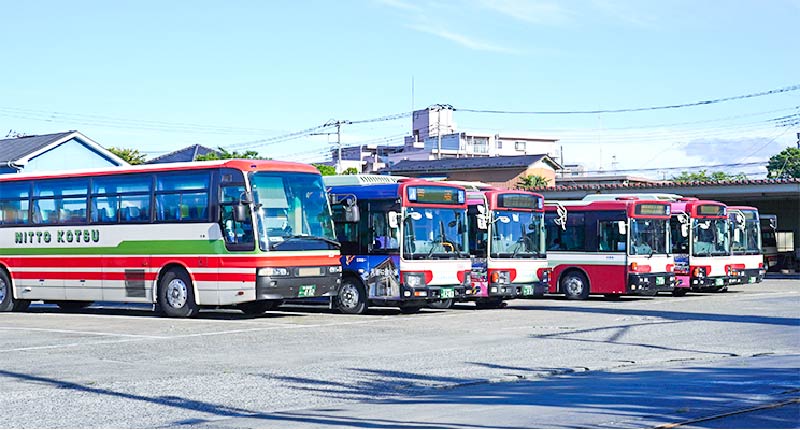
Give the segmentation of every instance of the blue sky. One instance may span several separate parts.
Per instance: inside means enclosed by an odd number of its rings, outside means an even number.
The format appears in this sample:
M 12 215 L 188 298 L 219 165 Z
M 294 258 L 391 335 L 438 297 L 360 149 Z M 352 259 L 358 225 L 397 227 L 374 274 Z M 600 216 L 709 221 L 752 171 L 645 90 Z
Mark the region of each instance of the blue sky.
M 483 0 L 415 2 L 408 0 L 272 2 L 50 1 L 0 3 L 2 56 L 0 68 L 0 132 L 40 134 L 76 129 L 105 146 L 136 148 L 153 156 L 196 143 L 227 148 L 313 127 L 333 119 L 359 120 L 408 111 L 413 107 L 417 109 L 444 102 L 458 108 L 532 111 L 608 109 L 684 103 L 752 93 L 800 84 L 797 26 L 800 19 L 800 0 L 744 1 L 671 1 L 657 2 L 606 0 L 563 1 Z M 455 119 L 461 130 L 518 132 L 561 139 L 566 161 L 584 163 L 590 170 L 611 169 L 614 155 L 619 169 L 757 162 L 795 142 L 800 126 L 776 127 L 773 119 L 798 113 L 800 90 L 777 95 L 669 111 L 594 115 L 502 115 L 456 112 Z M 252 147 L 264 156 L 310 162 L 319 159 L 328 142 L 324 136 L 306 136 L 299 139 Z M 397 144 L 412 125 L 408 119 L 343 127 L 343 142 L 384 141 Z M 744 166 L 731 169 L 756 173 L 764 169 Z M 657 175 L 665 172 L 645 171 L 626 173 Z

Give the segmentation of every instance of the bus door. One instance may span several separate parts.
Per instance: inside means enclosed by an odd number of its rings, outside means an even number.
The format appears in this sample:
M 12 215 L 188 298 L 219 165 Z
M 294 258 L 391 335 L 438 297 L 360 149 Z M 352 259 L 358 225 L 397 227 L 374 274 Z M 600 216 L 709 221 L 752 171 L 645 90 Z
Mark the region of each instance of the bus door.
M 625 287 L 627 283 L 627 266 L 628 262 L 627 253 L 628 240 L 627 235 L 627 216 L 625 212 L 609 211 L 585 211 L 587 233 L 586 237 L 587 257 L 597 260 L 592 264 L 586 266 L 586 270 L 589 275 L 592 293 L 619 293 L 620 286 Z
M 368 236 L 367 249 L 370 269 L 366 281 L 369 298 L 381 298 L 400 297 L 399 271 L 398 267 L 400 247 L 399 232 L 399 223 L 396 222 L 397 218 L 396 211 L 390 211 L 393 207 L 393 202 L 384 202 L 374 201 L 368 203 L 368 218 L 367 222 Z M 394 217 L 394 221 L 389 221 L 390 217 Z

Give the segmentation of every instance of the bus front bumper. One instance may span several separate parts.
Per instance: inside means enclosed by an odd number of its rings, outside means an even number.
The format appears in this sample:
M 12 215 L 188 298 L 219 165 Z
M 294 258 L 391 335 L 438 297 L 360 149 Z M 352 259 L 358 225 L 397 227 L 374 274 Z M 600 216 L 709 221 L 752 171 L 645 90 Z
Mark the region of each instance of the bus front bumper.
M 549 291 L 549 286 L 547 282 L 534 282 L 530 284 L 520 285 L 516 285 L 516 290 L 517 294 L 516 297 L 521 298 L 538 298 L 543 297 L 545 293 Z
M 331 296 L 336 296 L 341 282 L 341 273 L 331 273 L 323 276 L 311 277 L 295 277 L 257 276 L 256 281 L 256 296 L 255 300 L 263 300 L 305 298 Z
M 454 285 L 450 286 L 430 286 L 413 288 L 408 286 L 403 286 L 401 290 L 401 295 L 403 299 L 424 299 L 429 301 L 446 300 L 450 299 L 461 300 L 467 298 L 467 287 L 463 285 Z
M 627 294 L 640 295 L 653 295 L 659 292 L 672 292 L 677 283 L 674 272 L 656 272 L 654 273 L 643 273 L 629 274 L 627 286 Z
M 765 269 L 733 269 L 727 283 L 730 285 L 739 284 L 758 283 L 762 282 L 765 275 Z
M 729 284 L 729 279 L 727 276 L 713 277 L 696 277 L 692 276 L 690 279 L 690 286 L 693 291 L 705 291 L 721 289 Z

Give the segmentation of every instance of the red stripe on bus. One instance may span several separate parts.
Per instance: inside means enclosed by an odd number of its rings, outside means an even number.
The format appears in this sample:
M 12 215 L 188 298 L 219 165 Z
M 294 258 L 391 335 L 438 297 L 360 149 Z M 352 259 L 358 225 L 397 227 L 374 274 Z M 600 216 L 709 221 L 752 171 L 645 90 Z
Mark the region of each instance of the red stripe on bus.
M 307 266 L 324 266 L 339 265 L 339 255 L 330 256 L 324 255 L 322 256 L 249 256 L 245 257 L 229 256 L 194 257 L 178 256 L 158 256 L 154 257 L 144 256 L 97 256 L 56 258 L 52 257 L 33 257 L 21 256 L 4 258 L 0 263 L 11 267 L 30 268 L 69 267 L 77 268 L 90 267 L 113 267 L 117 268 L 126 267 L 161 267 L 173 263 L 179 263 L 189 268 L 248 268 L 286 266 L 290 267 Z
M 123 272 L 64 272 L 60 271 L 38 272 L 16 272 L 12 270 L 12 279 L 19 279 L 74 280 L 113 281 L 123 281 L 130 278 Z M 192 273 L 193 280 L 201 282 L 256 282 L 256 277 L 255 272 L 251 273 Z M 144 273 L 144 280 L 151 282 L 157 279 L 158 273 Z

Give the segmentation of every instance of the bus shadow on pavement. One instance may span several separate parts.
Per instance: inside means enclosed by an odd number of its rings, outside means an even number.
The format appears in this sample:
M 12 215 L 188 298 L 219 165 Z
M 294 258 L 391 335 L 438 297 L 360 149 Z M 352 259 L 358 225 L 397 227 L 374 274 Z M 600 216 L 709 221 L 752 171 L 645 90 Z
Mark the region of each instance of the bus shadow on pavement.
M 469 419 L 471 410 L 477 408 L 476 416 L 492 413 L 488 406 L 510 407 L 499 414 L 492 428 L 541 428 L 603 426 L 604 421 L 612 427 L 642 427 L 642 419 L 653 425 L 679 422 L 763 405 L 768 402 L 790 399 L 800 391 L 800 377 L 797 372 L 798 358 L 793 356 L 794 364 L 786 367 L 770 366 L 746 366 L 726 368 L 703 366 L 661 370 L 597 371 L 576 371 L 572 369 L 511 367 L 480 363 L 469 363 L 477 366 L 495 368 L 501 371 L 534 375 L 514 382 L 493 383 L 489 381 L 447 377 L 408 372 L 349 369 L 357 377 L 346 383 L 305 378 L 275 377 L 295 389 L 331 398 L 344 399 L 376 406 L 357 410 L 376 416 L 387 410 L 383 405 L 391 406 L 392 415 L 414 416 L 414 411 L 453 411 L 452 415 L 462 416 L 465 422 L 419 421 L 414 422 L 431 428 L 476 427 Z M 281 420 L 307 419 L 313 417 L 335 418 L 340 426 L 366 427 L 375 425 L 371 417 L 356 420 L 345 405 L 341 410 L 314 410 L 278 414 Z M 785 414 L 776 416 L 768 422 L 767 428 L 797 428 L 800 423 L 797 418 Z M 249 427 L 277 425 L 272 417 L 262 421 L 253 420 L 243 423 Z M 701 428 L 706 423 L 694 423 Z
M 26 312 L 34 314 L 87 315 L 128 316 L 158 318 L 162 318 L 157 311 L 154 311 L 152 305 L 118 304 L 112 304 L 103 302 L 78 310 L 65 310 L 51 304 L 32 304 Z M 202 309 L 196 316 L 186 320 L 246 320 L 259 319 L 282 318 L 293 316 L 302 316 L 302 313 L 269 311 L 262 314 L 254 315 L 245 314 L 236 309 Z
M 621 315 L 654 317 L 661 319 L 677 321 L 704 321 L 761 324 L 788 326 L 800 326 L 800 319 L 757 315 L 745 315 L 706 313 L 637 309 L 615 308 L 600 308 L 576 306 L 537 306 L 514 306 L 515 309 L 526 310 L 535 310 L 549 312 L 570 312 L 575 313 Z
M 131 415 L 125 415 L 127 427 L 226 427 L 243 428 L 323 426 L 373 428 L 459 428 L 582 427 L 612 422 L 612 427 L 641 427 L 643 418 L 649 424 L 673 423 L 754 406 L 795 396 L 800 389 L 800 379 L 797 374 L 798 356 L 756 358 L 754 363 L 725 367 L 697 366 L 678 369 L 569 372 L 564 369 L 507 367 L 499 366 L 498 370 L 557 376 L 543 379 L 522 379 L 517 382 L 492 383 L 484 379 L 440 376 L 410 372 L 355 368 L 347 369 L 347 382 L 273 375 L 262 375 L 267 379 L 276 380 L 301 395 L 310 395 L 342 400 L 342 405 L 297 411 L 265 412 L 177 396 L 151 396 L 0 369 L 0 377 L 74 392 L 83 396 L 122 399 L 131 408 L 143 406 L 162 409 L 159 414 L 166 421 L 155 424 L 150 420 L 139 422 Z M 767 423 L 769 428 L 795 428 L 799 424 L 794 417 L 783 415 Z M 439 418 L 426 419 L 413 411 L 450 411 L 443 416 L 459 416 L 458 420 Z M 471 414 L 486 421 L 487 412 L 492 425 L 486 426 L 470 420 Z M 401 421 L 386 418 L 386 408 L 391 408 L 392 416 L 405 416 Z M 86 427 L 105 427 L 104 422 L 83 422 Z M 112 408 L 106 415 L 110 421 L 119 420 Z M 498 367 L 489 363 L 469 363 L 476 366 Z M 169 419 L 174 409 L 181 419 Z M 493 412 L 488 406 L 508 408 Z M 353 413 L 353 402 L 362 407 Z M 769 361 L 783 358 L 784 362 Z

